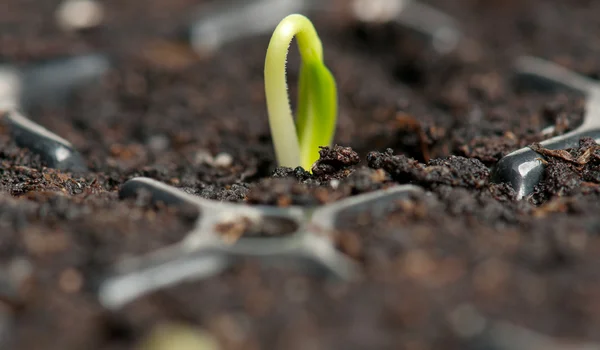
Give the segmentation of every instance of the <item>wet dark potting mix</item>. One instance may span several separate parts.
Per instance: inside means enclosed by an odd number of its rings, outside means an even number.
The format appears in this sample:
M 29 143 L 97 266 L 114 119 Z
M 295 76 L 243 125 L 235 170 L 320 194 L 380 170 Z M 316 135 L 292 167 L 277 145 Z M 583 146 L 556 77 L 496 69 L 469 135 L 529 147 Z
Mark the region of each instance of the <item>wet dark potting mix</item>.
M 3 111 L 0 128 L 0 349 L 501 349 L 600 349 L 600 144 L 600 40 L 600 3 L 588 0 L 479 1 L 334 1 L 266 0 L 233 2 L 188 0 L 76 1 L 5 0 L 0 15 L 0 107 Z M 324 148 L 312 169 L 277 167 L 266 113 L 263 73 L 266 48 L 276 24 L 290 12 L 310 16 L 323 42 L 325 61 L 338 82 L 339 114 L 334 146 Z M 293 47 L 288 62 L 290 94 L 295 96 L 299 58 Z

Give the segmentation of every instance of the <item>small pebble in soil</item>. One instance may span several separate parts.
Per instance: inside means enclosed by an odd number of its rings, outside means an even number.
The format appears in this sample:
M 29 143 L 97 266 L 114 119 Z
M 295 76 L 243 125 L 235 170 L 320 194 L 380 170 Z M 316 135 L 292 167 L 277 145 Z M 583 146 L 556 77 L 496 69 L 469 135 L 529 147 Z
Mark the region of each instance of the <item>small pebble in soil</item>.
M 365 22 L 377 22 L 381 23 L 390 21 L 391 20 L 400 13 L 404 5 L 404 1 L 392 0 L 354 0 L 352 3 L 352 8 L 354 16 L 358 19 Z
M 340 181 L 336 179 L 334 179 L 330 181 L 330 185 L 334 190 L 338 188 L 340 184 Z
M 233 162 L 233 158 L 230 154 L 226 153 L 219 153 L 214 159 L 214 166 L 222 168 L 226 168 L 231 166 Z
M 208 150 L 203 149 L 196 151 L 194 158 L 194 164 L 196 165 L 209 164 L 213 164 L 214 160 L 213 156 L 212 156 Z
M 219 168 L 227 168 L 232 165 L 234 160 L 231 154 L 223 152 L 218 154 L 213 157 L 208 150 L 200 150 L 196 152 L 194 158 L 194 162 L 196 165 L 200 165 L 204 164 Z
M 210 333 L 199 328 L 181 324 L 168 323 L 156 326 L 146 338 L 138 345 L 137 349 L 142 350 L 168 350 L 172 349 L 185 350 L 219 350 L 221 347 L 216 337 Z
M 0 112 L 9 110 L 18 107 L 19 103 L 22 86 L 22 82 L 20 77 L 20 73 L 16 69 L 6 65 L 0 65 Z
M 169 146 L 170 141 L 169 140 L 166 135 L 154 135 L 148 139 L 147 144 L 150 149 L 156 152 L 162 151 L 166 150 Z
M 55 14 L 58 23 L 64 30 L 77 30 L 93 28 L 101 24 L 104 16 L 104 10 L 102 6 L 98 1 L 92 0 L 65 0 L 58 7 Z

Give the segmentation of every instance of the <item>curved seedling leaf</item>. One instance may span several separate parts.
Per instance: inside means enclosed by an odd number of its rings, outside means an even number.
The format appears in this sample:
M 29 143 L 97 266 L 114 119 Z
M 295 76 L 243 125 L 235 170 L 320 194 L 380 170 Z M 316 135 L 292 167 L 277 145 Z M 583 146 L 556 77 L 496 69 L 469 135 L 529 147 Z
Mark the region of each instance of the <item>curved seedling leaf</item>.
M 319 146 L 329 146 L 332 141 L 336 126 L 337 108 L 337 91 L 335 81 L 329 69 L 321 62 L 316 61 L 314 62 L 305 62 L 300 69 L 297 116 L 296 124 L 301 153 L 301 160 L 302 166 L 308 170 L 319 157 Z
M 293 167 L 300 165 L 306 169 L 310 169 L 313 163 L 319 156 L 319 146 L 325 146 L 330 145 L 335 129 L 337 109 L 337 93 L 334 78 L 323 62 L 322 44 L 312 23 L 305 16 L 294 14 L 283 19 L 275 30 L 268 47 L 265 62 L 265 89 L 269 119 L 269 123 L 272 134 L 275 151 L 279 165 Z M 299 79 L 298 104 L 297 116 L 295 124 L 290 108 L 287 87 L 285 65 L 289 45 L 295 36 L 302 60 Z

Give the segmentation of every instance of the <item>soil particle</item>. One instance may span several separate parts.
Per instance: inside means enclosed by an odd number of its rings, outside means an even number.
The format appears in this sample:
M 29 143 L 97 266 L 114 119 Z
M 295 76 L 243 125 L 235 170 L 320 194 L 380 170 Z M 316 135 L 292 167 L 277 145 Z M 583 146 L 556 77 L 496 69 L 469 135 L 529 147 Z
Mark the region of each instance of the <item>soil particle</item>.
M 503 136 L 479 137 L 473 139 L 466 145 L 459 147 L 459 154 L 469 158 L 475 158 L 487 165 L 495 164 L 497 162 L 503 157 L 517 148 L 518 148 L 518 142 L 513 133 L 507 133 Z
M 197 194 L 204 198 L 208 199 L 221 201 L 240 202 L 244 201 L 249 191 L 248 184 L 242 183 L 238 184 L 227 185 L 224 187 L 219 187 L 212 185 L 208 185 L 200 190 Z
M 582 138 L 576 148 L 561 150 L 554 150 L 546 149 L 538 144 L 534 144 L 530 147 L 544 157 L 545 167 L 543 179 L 533 192 L 532 197 L 534 203 L 542 203 L 554 197 L 561 197 L 574 195 L 578 193 L 588 193 L 599 190 L 598 184 L 600 184 L 598 174 L 598 170 L 600 167 L 600 146 L 592 138 Z
M 517 195 L 516 191 L 510 185 L 505 183 L 497 184 L 491 183 L 487 189 L 493 198 L 501 202 L 510 203 L 516 201 Z
M 432 143 L 434 138 L 439 140 L 439 137 L 434 137 L 436 131 L 431 127 L 427 128 L 428 134 L 424 129 L 421 123 L 414 116 L 401 112 L 396 115 L 395 121 L 391 123 L 391 129 L 397 131 L 399 140 L 402 140 L 401 144 L 406 146 L 414 144 L 414 145 L 419 147 L 413 147 L 413 149 L 419 149 L 418 159 L 427 162 L 430 160 L 430 153 L 429 148 Z M 406 138 L 416 138 L 416 142 L 411 142 Z
M 519 210 L 524 208 L 515 203 L 504 204 L 496 199 L 493 192 L 483 191 L 474 196 L 468 194 L 470 193 L 467 189 L 459 187 L 453 187 L 446 185 L 441 185 L 435 188 L 435 192 L 438 196 L 440 201 L 446 205 L 445 212 L 455 215 L 473 218 L 483 223 L 517 223 Z
M 476 159 L 470 159 L 458 156 L 451 156 L 444 159 L 432 159 L 425 170 L 427 174 L 426 181 L 443 183 L 454 186 L 459 186 L 473 188 L 482 188 L 487 182 L 490 174 L 489 170 L 483 163 Z
M 420 163 L 415 160 L 402 155 L 393 155 L 393 150 L 389 149 L 385 153 L 371 152 L 367 157 L 368 166 L 375 169 L 382 169 L 388 172 L 394 180 L 400 183 L 411 183 L 418 184 L 425 187 L 430 187 L 436 184 L 445 184 L 453 186 L 459 186 L 471 188 L 482 188 L 487 184 L 490 173 L 487 167 L 477 159 L 471 159 L 457 156 L 453 156 L 443 159 L 433 159 L 426 165 Z
M 538 190 L 545 195 L 547 199 L 556 196 L 564 196 L 574 194 L 574 191 L 579 189 L 582 181 L 579 173 L 575 170 L 568 163 L 552 159 L 548 161 L 544 174 L 544 177 L 541 183 L 537 187 L 537 191 L 534 191 L 534 198 Z
M 381 173 L 364 169 L 354 176 L 356 170 L 355 166 L 360 162 L 360 157 L 352 148 L 336 145 L 332 147 L 321 147 L 319 160 L 315 162 L 312 168 L 312 174 L 306 171 L 301 167 L 293 168 L 280 167 L 276 168 L 270 179 L 264 179 L 250 189 L 247 200 L 249 203 L 256 204 L 284 206 L 294 205 L 311 206 L 325 204 L 349 195 L 381 188 L 377 183 L 383 182 L 385 176 Z
M 274 217 L 264 217 L 260 220 L 254 221 L 249 218 L 243 216 L 234 219 L 221 222 L 215 226 L 215 230 L 221 237 L 223 241 L 229 244 L 235 243 L 238 239 L 243 238 L 274 237 L 288 235 L 296 232 L 298 228 L 297 224 L 293 221 L 282 218 Z
M 320 187 L 316 185 L 309 185 L 301 183 L 294 179 L 290 178 L 273 178 L 263 180 L 258 184 L 252 187 L 248 193 L 247 202 L 252 204 L 271 205 L 285 207 L 293 205 L 304 206 L 313 206 L 322 204 L 333 200 L 337 197 L 331 197 L 330 190 L 325 187 Z
M 599 154 L 600 146 L 591 138 L 588 137 L 580 139 L 578 148 L 563 150 L 552 150 L 543 148 L 540 144 L 533 144 L 530 148 L 540 154 L 550 157 L 555 158 L 581 166 L 586 165 L 593 160 L 597 161 L 600 157 L 600 152 Z
M 299 166 L 293 169 L 285 167 L 277 167 L 271 175 L 274 178 L 281 178 L 292 177 L 296 179 L 301 182 L 305 182 L 312 178 L 312 174 Z
M 402 155 L 393 156 L 393 149 L 387 149 L 384 153 L 376 152 L 370 152 L 367 156 L 367 162 L 369 167 L 375 169 L 382 169 L 389 173 L 394 180 L 400 183 L 406 183 L 415 181 L 424 169 L 424 165 L 415 160 Z
M 373 191 L 391 186 L 395 184 L 387 173 L 381 169 L 374 169 L 363 167 L 353 168 L 351 173 L 347 177 L 330 179 L 328 175 L 318 177 L 305 171 L 300 167 L 295 169 L 278 167 L 273 174 L 273 178 L 261 180 L 258 184 L 252 186 L 247 195 L 247 202 L 253 204 L 285 206 L 291 205 L 310 206 L 326 204 L 345 197 Z
M 347 177 L 348 178 L 343 179 L 339 185 L 339 189 L 344 192 L 354 195 L 381 189 L 391 185 L 393 183 L 388 173 L 381 169 L 373 169 L 364 167 L 360 167 Z
M 312 167 L 312 173 L 322 181 L 327 181 L 333 179 L 339 179 L 347 177 L 352 171 L 350 167 L 360 163 L 360 156 L 352 148 L 336 145 L 332 147 L 320 147 L 319 153 L 320 157 Z

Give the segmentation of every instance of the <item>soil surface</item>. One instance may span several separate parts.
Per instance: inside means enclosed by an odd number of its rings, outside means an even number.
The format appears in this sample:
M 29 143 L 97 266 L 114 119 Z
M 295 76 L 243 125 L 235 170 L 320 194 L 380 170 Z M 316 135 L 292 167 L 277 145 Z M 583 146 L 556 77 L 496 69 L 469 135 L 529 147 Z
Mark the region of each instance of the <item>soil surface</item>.
M 54 15 L 61 1 L 4 0 L 0 18 L 0 63 L 24 68 L 74 55 L 100 52 L 109 56 L 113 67 L 95 84 L 75 89 L 62 103 L 41 103 L 25 110 L 26 116 L 71 142 L 87 162 L 88 172 L 75 174 L 47 168 L 39 156 L 17 146 L 6 126 L 0 126 L 0 345 L 6 349 L 100 349 L 158 349 L 156 340 L 145 343 L 163 324 L 175 324 L 174 329 L 203 338 L 204 349 L 535 349 L 540 340 L 530 334 L 525 347 L 496 345 L 525 329 L 547 336 L 577 342 L 600 342 L 600 247 L 598 211 L 600 207 L 600 146 L 585 138 L 575 150 L 548 151 L 536 143 L 574 129 L 583 121 L 584 97 L 565 93 L 542 93 L 515 85 L 512 64 L 519 55 L 537 55 L 592 78 L 600 78 L 599 3 L 587 0 L 480 1 L 471 0 L 427 2 L 457 19 L 465 37 L 453 53 L 438 54 L 425 39 L 397 24 L 361 24 L 326 11 L 312 17 L 323 42 L 326 62 L 338 81 L 340 114 L 335 146 L 321 149 L 321 158 L 310 170 L 277 168 L 268 129 L 262 72 L 269 35 L 246 38 L 224 45 L 212 54 L 194 52 L 183 34 L 192 14 L 211 1 L 102 1 L 104 20 L 98 27 L 75 32 L 62 29 Z M 145 175 L 206 199 L 277 206 L 316 206 L 399 184 L 415 184 L 425 189 L 425 193 L 396 203 L 387 217 L 352 217 L 331 233 L 337 249 L 358 263 L 363 275 L 355 282 L 332 281 L 291 265 L 265 266 L 255 259 L 242 260 L 221 274 L 202 280 L 183 282 L 142 297 L 115 311 L 102 308 L 96 289 L 115 263 L 179 242 L 194 227 L 197 211 L 151 203 L 144 195 L 121 201 L 117 191 L 127 179 Z M 543 179 L 529 199 L 518 201 L 510 185 L 490 183 L 491 169 L 506 153 L 530 145 L 548 162 Z M 292 49 L 288 66 L 292 95 L 298 71 L 298 52 Z M 511 325 L 512 333 L 492 332 L 494 324 Z M 272 226 L 266 236 L 279 235 Z

